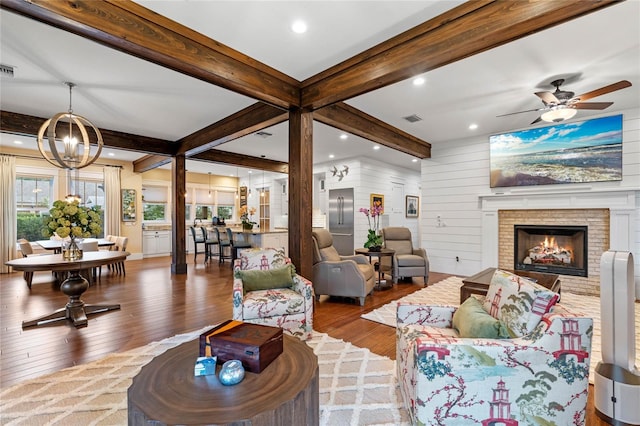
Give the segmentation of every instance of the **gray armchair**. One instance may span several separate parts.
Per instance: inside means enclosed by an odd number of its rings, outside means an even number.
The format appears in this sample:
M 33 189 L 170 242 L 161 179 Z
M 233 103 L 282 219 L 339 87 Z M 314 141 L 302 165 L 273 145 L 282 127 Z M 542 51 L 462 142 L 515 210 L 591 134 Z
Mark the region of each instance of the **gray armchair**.
M 429 272 L 429 261 L 425 250 L 421 248 L 414 248 L 412 244 L 412 239 L 410 230 L 405 227 L 387 227 L 382 229 L 382 235 L 384 242 L 384 247 L 395 250 L 395 254 L 393 257 L 393 269 L 391 268 L 391 257 L 382 257 L 380 266 L 383 272 L 388 273 L 392 275 L 394 284 L 398 282 L 399 277 L 409 277 L 420 276 L 424 277 L 424 284 L 427 285 Z
M 331 234 L 325 229 L 318 229 L 313 231 L 314 249 L 313 286 L 317 301 L 320 295 L 329 295 L 358 298 L 361 306 L 363 306 L 367 295 L 371 293 L 375 285 L 375 277 L 374 268 L 366 257 L 362 255 L 346 256 L 340 256 L 334 247 Z

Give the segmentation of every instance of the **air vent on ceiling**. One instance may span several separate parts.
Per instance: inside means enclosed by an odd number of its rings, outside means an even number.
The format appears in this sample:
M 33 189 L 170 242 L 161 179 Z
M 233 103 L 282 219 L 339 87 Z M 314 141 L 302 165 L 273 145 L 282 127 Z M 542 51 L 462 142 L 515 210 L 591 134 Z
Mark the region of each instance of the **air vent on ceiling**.
M 256 133 L 256 135 L 262 137 L 262 138 L 266 138 L 272 136 L 272 134 L 265 131 L 260 131 Z
M 408 116 L 402 118 L 411 123 L 417 122 L 422 120 L 422 118 L 415 114 Z
M 14 67 L 8 65 L 0 64 L 0 76 L 5 77 L 13 78 L 14 76 Z

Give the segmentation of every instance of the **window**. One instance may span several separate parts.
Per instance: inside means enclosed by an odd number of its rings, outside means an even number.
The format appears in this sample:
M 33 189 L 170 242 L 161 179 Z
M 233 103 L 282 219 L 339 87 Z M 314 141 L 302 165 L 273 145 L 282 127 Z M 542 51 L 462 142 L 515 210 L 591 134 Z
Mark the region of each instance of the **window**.
M 167 188 L 158 186 L 142 186 L 143 194 L 142 198 L 143 202 L 143 221 L 167 221 L 166 217 L 168 201 Z
M 196 205 L 196 219 L 207 220 L 211 220 L 212 218 L 212 214 L 213 210 L 212 206 L 208 205 Z
M 218 206 L 217 209 L 217 217 L 220 219 L 228 220 L 229 218 L 230 220 L 233 215 L 233 206 Z
M 22 238 L 32 241 L 42 239 L 43 215 L 48 213 L 53 201 L 54 191 L 54 180 L 53 176 L 36 176 L 18 175 L 16 179 L 17 234 L 18 239 Z
M 217 216 L 222 219 L 227 220 L 232 218 L 234 212 L 235 200 L 235 192 L 227 192 L 219 191 L 217 195 Z
M 80 196 L 81 200 L 81 204 L 87 207 L 93 207 L 98 206 L 100 208 L 102 227 L 101 225 L 102 231 L 97 237 L 104 238 L 105 207 L 104 181 L 93 179 L 79 179 L 81 180 L 74 181 L 75 189 L 70 191 Z

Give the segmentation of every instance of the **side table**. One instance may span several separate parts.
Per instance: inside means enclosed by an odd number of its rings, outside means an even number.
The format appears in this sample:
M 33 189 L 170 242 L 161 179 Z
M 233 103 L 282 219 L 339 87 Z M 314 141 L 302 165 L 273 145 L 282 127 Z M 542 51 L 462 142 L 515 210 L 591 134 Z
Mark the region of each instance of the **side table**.
M 394 258 L 395 250 L 383 248 L 379 251 L 371 251 L 367 248 L 358 248 L 354 250 L 355 254 L 364 255 L 368 257 L 370 262 L 371 262 L 372 257 L 376 257 L 380 263 L 381 258 L 385 256 L 391 256 L 391 271 L 395 270 L 394 269 Z M 378 279 L 376 285 L 376 290 L 385 289 L 393 287 L 393 284 L 389 285 L 383 285 L 383 273 L 380 264 L 378 267 Z M 393 281 L 393 274 L 392 276 L 392 283 Z
M 319 370 L 317 358 L 312 349 L 300 340 L 284 334 L 283 352 L 266 368 L 259 374 L 247 372 L 243 381 L 233 386 L 223 386 L 215 375 L 194 377 L 194 365 L 199 352 L 199 339 L 194 340 L 175 347 L 156 357 L 135 376 L 128 390 L 128 424 L 132 426 L 139 425 L 199 424 L 234 425 L 246 424 L 257 425 L 269 425 L 282 424 L 315 426 L 319 424 Z

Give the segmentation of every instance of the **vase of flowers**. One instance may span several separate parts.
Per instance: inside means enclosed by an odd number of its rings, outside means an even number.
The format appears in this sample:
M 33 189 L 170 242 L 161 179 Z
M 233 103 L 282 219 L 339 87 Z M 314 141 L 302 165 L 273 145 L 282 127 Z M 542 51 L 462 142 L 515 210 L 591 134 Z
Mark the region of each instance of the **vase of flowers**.
M 42 232 L 43 236 L 50 236 L 55 235 L 63 239 L 70 238 L 63 245 L 63 258 L 67 260 L 74 260 L 82 258 L 82 251 L 78 246 L 79 239 L 98 235 L 101 231 L 101 222 L 100 206 L 90 207 L 80 206 L 77 200 L 69 202 L 62 200 L 56 200 L 53 205 L 44 221 L 45 226 Z
M 379 234 L 379 223 L 380 217 L 382 213 L 382 206 L 373 205 L 370 209 L 362 208 L 361 207 L 359 211 L 367 216 L 369 227 L 367 235 L 367 240 L 364 245 L 365 248 L 369 249 L 369 251 L 380 251 L 382 246 L 383 241 L 381 236 Z
M 257 223 L 252 220 L 252 216 L 256 213 L 255 207 L 247 208 L 249 207 L 245 205 L 240 208 L 239 212 L 243 230 L 252 230 L 254 225 Z

